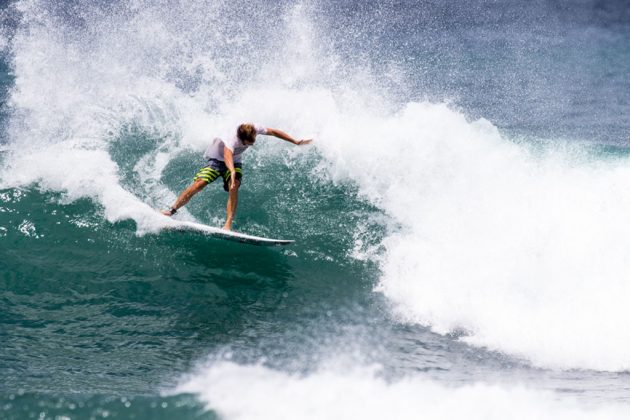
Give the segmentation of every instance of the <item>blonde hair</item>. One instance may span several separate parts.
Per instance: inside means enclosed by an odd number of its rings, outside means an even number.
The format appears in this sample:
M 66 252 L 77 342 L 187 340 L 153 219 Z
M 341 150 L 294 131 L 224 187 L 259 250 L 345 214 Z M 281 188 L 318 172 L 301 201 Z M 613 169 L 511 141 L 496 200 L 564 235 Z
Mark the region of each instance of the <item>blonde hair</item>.
M 254 142 L 256 138 L 256 130 L 253 124 L 249 123 L 244 123 L 239 126 L 237 132 L 237 136 L 240 140 Z

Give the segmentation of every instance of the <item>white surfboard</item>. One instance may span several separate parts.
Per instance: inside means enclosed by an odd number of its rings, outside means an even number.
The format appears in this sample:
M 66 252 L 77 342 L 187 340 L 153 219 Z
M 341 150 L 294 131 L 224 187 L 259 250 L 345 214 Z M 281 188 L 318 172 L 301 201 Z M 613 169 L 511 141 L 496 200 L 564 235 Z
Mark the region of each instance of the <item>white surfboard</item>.
M 189 231 L 228 240 L 262 246 L 268 246 L 285 245 L 294 243 L 294 240 L 274 239 L 267 238 L 230 231 L 225 230 L 215 227 L 193 222 L 172 220 L 172 223 L 169 224 L 168 229 L 183 231 Z

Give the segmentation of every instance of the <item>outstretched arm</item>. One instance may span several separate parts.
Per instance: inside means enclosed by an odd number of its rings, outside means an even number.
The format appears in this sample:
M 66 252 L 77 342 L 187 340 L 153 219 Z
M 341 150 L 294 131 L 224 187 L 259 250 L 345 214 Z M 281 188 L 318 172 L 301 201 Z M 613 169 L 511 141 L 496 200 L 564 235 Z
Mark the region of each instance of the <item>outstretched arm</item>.
M 292 137 L 286 133 L 278 129 L 271 128 L 267 128 L 267 135 L 271 135 L 294 144 L 297 145 L 303 145 L 311 143 L 314 140 L 310 139 L 305 139 L 297 140 Z

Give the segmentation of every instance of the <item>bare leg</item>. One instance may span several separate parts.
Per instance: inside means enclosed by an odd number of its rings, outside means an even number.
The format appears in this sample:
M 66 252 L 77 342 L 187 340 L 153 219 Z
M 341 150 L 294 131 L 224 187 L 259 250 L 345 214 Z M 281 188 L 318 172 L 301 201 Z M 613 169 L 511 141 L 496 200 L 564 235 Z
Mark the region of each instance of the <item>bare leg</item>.
M 240 186 L 240 180 L 236 178 L 235 183 L 235 188 L 229 190 L 229 195 L 227 203 L 227 209 L 226 207 L 227 216 L 225 224 L 223 229 L 227 230 L 231 230 L 232 223 L 236 210 L 238 202 L 238 190 Z
M 203 180 L 199 179 L 192 184 L 183 191 L 180 195 L 175 202 L 172 207 L 176 210 L 182 207 L 189 202 L 191 198 L 205 187 L 209 183 Z M 162 211 L 162 215 L 171 216 L 171 209 Z

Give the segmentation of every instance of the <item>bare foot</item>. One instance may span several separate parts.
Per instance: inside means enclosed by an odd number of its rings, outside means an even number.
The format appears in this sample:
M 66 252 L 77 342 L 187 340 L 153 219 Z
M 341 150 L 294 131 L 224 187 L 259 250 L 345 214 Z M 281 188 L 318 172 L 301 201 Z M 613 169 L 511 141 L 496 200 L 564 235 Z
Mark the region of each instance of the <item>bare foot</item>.
M 226 223 L 222 229 L 227 231 L 231 231 L 231 225 L 229 225 Z
M 161 213 L 166 216 L 172 216 L 173 213 L 172 210 L 168 209 L 170 210 L 162 210 Z

